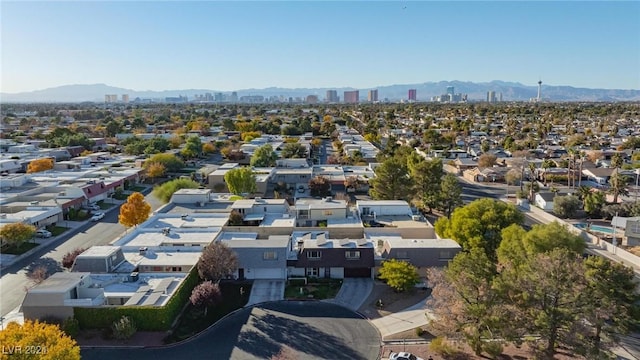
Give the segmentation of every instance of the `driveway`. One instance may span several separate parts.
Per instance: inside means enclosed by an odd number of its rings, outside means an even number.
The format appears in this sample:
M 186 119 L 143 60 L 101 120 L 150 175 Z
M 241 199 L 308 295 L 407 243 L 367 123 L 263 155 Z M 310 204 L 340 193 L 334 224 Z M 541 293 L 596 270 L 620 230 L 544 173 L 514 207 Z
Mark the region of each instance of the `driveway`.
M 374 283 L 372 279 L 368 278 L 345 278 L 339 291 L 335 298 L 327 301 L 345 307 L 353 311 L 357 311 L 361 307 L 372 291 Z
M 143 360 L 186 359 L 195 360 L 204 359 L 259 360 L 269 359 L 280 351 L 283 347 L 288 347 L 293 359 L 330 359 L 334 360 L 345 359 L 357 360 L 378 359 L 380 349 L 380 336 L 377 331 L 368 321 L 357 314 L 343 307 L 318 301 L 278 301 L 241 309 L 226 317 L 196 337 L 181 343 L 160 347 L 144 349 L 138 348 L 100 348 L 93 349 L 85 348 L 81 350 L 82 359 L 96 360 L 129 359 Z
M 261 280 L 254 280 L 253 283 L 250 295 L 250 297 L 246 306 L 249 306 L 265 302 L 283 300 L 284 298 L 285 280 Z

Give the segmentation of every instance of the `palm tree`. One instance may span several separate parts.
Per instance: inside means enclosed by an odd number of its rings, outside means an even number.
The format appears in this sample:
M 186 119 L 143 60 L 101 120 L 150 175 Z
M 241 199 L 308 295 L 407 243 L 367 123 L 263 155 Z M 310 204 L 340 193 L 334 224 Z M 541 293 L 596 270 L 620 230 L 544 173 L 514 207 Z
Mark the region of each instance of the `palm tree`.
M 622 195 L 623 196 L 628 196 L 629 194 L 627 187 L 629 181 L 628 177 L 619 173 L 616 168 L 609 181 L 610 186 L 609 193 L 613 195 L 613 203 L 618 203 L 618 196 Z
M 591 188 L 590 188 L 587 186 L 579 186 L 578 189 L 578 197 L 582 200 L 584 201 L 591 193 Z

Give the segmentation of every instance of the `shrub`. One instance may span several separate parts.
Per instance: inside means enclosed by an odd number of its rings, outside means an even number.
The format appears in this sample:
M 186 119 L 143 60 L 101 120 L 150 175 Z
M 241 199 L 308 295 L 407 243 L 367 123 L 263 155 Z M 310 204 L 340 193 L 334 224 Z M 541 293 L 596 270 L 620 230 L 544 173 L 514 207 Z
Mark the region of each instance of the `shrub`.
M 71 269 L 74 263 L 74 262 L 78 255 L 85 251 L 85 249 L 83 248 L 76 248 L 76 249 L 64 255 L 62 261 L 62 265 L 64 268 Z
M 445 356 L 450 356 L 456 353 L 456 351 L 454 347 L 450 345 L 446 338 L 441 336 L 439 336 L 432 340 L 429 346 L 430 350 L 438 354 Z
M 68 335 L 74 338 L 78 335 L 80 327 L 79 324 L 78 320 L 72 317 L 70 317 L 63 321 L 63 322 L 61 326 L 61 329 Z
M 489 341 L 484 343 L 482 347 L 485 352 L 492 358 L 490 359 L 497 359 L 503 352 L 503 345 L 501 342 L 497 341 Z
M 423 335 L 424 331 L 421 327 L 419 327 L 415 328 L 416 337 L 417 336 L 419 337 Z
M 113 323 L 111 328 L 112 330 L 112 334 L 115 339 L 121 340 L 125 340 L 129 339 L 136 333 L 137 329 L 134 322 L 130 318 L 126 316 L 122 316 L 121 318 Z

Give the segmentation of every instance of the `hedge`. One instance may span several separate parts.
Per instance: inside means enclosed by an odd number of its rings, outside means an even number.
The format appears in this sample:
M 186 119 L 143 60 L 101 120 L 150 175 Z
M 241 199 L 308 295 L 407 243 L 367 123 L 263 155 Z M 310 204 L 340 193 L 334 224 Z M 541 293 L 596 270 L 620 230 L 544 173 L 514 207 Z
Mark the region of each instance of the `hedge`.
M 165 306 L 114 306 L 92 307 L 74 307 L 74 317 L 78 320 L 79 324 L 82 329 L 101 329 L 108 328 L 117 320 L 124 316 L 130 317 L 134 322 L 139 331 L 162 331 L 169 330 L 175 318 L 180 312 L 189 298 L 193 289 L 199 283 L 199 277 L 196 266 L 194 266 L 183 282 Z

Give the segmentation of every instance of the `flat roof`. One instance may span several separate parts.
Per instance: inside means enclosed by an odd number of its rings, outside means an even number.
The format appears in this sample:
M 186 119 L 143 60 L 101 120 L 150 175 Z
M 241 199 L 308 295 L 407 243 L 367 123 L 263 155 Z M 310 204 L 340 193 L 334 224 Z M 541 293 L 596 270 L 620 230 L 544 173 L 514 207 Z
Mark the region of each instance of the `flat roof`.
M 308 240 L 304 240 L 304 245 L 302 246 L 306 249 L 310 249 L 319 248 L 317 249 L 328 248 L 372 248 L 373 246 L 372 242 L 365 238 L 361 239 L 327 239 L 319 242 L 318 239 Z
M 56 272 L 41 283 L 27 291 L 31 293 L 48 293 L 65 292 L 76 286 L 82 280 L 90 276 L 90 272 Z
M 224 243 L 231 248 L 287 248 L 289 245 L 289 235 L 283 235 L 275 236 L 271 235 L 268 239 L 245 239 L 239 238 L 228 240 L 224 240 Z
M 172 212 L 168 214 L 160 214 L 152 218 L 144 224 L 143 228 L 152 229 L 160 229 L 168 227 L 175 228 L 208 228 L 214 230 L 227 224 L 229 216 L 229 213 L 209 213 L 205 214 L 199 213 L 186 213 L 177 214 Z
M 383 216 L 377 216 L 375 221 L 382 224 L 394 227 L 405 228 L 423 228 L 421 227 L 431 228 L 432 226 L 431 224 L 425 221 L 417 221 L 413 220 L 411 216 L 405 215 L 387 215 Z
M 237 240 L 254 240 L 258 238 L 258 233 L 252 232 L 223 232 L 218 236 L 218 240 L 222 241 Z
M 205 195 L 211 192 L 211 189 L 192 189 L 184 188 L 175 192 L 174 195 Z
M 357 200 L 356 203 L 358 207 L 363 206 L 404 206 L 409 207 L 409 205 L 406 201 L 402 200 Z
M 260 227 L 294 227 L 296 219 L 295 217 L 287 216 L 285 218 L 285 214 L 266 214 L 263 220 L 260 225 Z
M 212 242 L 216 237 L 221 229 L 199 229 L 180 230 L 172 229 L 168 235 L 164 235 L 161 229 L 154 231 L 148 231 L 148 229 L 142 229 L 142 231 L 136 233 L 129 237 L 125 237 L 114 244 L 129 247 L 149 247 L 185 245 L 206 245 Z
M 310 209 L 316 209 L 339 208 L 346 208 L 347 204 L 345 200 L 340 200 L 324 198 L 319 199 L 313 198 L 298 198 L 295 203 L 295 207 L 297 208 L 299 207 L 303 209 L 308 207 Z
M 78 255 L 78 258 L 105 258 L 111 255 L 121 248 L 119 246 L 97 245 L 89 248 L 82 253 Z
M 457 248 L 461 248 L 461 246 L 455 241 L 451 239 L 416 239 L 394 238 L 388 238 L 380 237 L 389 243 L 390 248 Z

